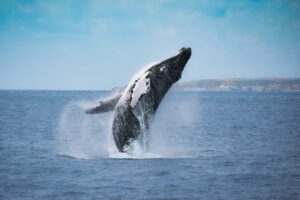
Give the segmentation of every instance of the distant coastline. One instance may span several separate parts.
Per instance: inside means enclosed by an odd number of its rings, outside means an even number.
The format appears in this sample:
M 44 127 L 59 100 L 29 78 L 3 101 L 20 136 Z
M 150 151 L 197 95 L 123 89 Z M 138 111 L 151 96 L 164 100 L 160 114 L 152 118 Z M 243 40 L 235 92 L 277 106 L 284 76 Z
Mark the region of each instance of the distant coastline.
M 231 78 L 227 79 L 203 79 L 194 81 L 180 82 L 175 84 L 171 89 L 174 91 L 207 91 L 222 92 L 243 91 L 252 92 L 250 91 L 257 92 L 300 92 L 300 78 L 257 78 L 253 79 L 249 78 Z M 121 91 L 125 89 L 125 87 L 114 87 L 111 91 Z

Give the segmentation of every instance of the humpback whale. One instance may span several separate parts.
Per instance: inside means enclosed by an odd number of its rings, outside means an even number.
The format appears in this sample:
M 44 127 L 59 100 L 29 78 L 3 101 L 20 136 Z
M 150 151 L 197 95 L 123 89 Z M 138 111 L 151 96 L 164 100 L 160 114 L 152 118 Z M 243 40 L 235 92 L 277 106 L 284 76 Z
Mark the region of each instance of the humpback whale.
M 181 78 L 182 72 L 191 55 L 191 48 L 181 48 L 178 54 L 160 62 L 150 65 L 135 76 L 130 82 L 122 93 L 104 101 L 100 101 L 98 106 L 86 110 L 86 113 L 91 114 L 106 112 L 114 110 L 114 113 L 112 127 L 113 138 L 117 147 L 120 152 L 125 152 L 129 144 L 133 141 L 139 138 L 145 138 L 149 129 L 149 126 L 158 107 L 161 101 L 171 86 Z

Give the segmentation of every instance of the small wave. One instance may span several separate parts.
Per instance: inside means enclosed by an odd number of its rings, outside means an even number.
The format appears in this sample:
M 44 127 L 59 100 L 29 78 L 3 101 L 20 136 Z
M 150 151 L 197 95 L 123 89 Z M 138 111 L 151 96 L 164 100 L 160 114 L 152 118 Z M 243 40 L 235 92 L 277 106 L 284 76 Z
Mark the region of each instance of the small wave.
M 59 156 L 63 156 L 64 157 L 76 159 L 85 160 L 93 159 L 93 157 L 91 157 L 88 155 L 80 153 L 58 153 Z
M 161 171 L 159 171 L 159 172 L 154 175 L 156 176 L 165 176 L 170 174 L 170 172 L 165 170 Z

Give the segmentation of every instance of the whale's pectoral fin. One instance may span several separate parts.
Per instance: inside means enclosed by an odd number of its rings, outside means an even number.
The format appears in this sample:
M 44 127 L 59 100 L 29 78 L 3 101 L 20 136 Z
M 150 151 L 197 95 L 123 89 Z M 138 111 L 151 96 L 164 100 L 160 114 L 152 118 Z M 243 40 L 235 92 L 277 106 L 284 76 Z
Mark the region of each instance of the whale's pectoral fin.
M 98 106 L 90 108 L 86 110 L 85 111 L 86 114 L 95 114 L 99 113 L 108 112 L 114 110 L 118 102 L 122 95 L 123 94 L 120 94 L 112 98 L 102 101 L 100 101 Z

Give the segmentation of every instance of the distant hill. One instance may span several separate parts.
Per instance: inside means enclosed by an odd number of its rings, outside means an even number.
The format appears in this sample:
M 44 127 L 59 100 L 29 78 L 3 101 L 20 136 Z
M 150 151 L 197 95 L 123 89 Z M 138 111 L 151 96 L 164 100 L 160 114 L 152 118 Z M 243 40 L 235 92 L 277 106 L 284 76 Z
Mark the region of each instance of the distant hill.
M 245 78 L 241 79 L 240 77 L 236 79 L 206 79 L 195 81 L 184 82 L 178 83 L 174 85 L 173 90 L 188 91 L 248 91 L 265 92 L 263 91 L 270 92 L 300 92 L 300 78 L 263 78 L 253 79 Z
M 217 91 L 215 92 L 222 91 L 243 91 L 266 92 L 300 92 L 300 78 L 259 78 L 255 79 L 245 78 L 232 78 L 230 79 L 205 79 L 194 81 L 180 82 L 173 85 L 171 89 L 175 91 Z M 125 87 L 116 87 L 111 90 L 118 93 L 126 88 Z

